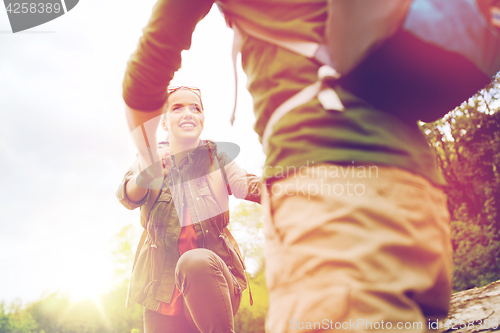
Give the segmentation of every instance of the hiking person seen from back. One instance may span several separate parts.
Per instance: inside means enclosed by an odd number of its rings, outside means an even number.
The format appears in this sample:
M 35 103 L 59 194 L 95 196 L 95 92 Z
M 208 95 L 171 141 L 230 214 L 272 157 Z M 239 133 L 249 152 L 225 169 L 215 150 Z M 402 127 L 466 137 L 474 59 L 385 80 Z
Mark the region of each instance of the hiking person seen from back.
M 336 12 L 328 13 L 337 5 L 364 4 L 358 1 L 326 0 L 221 0 L 216 2 L 236 34 L 234 54 L 241 51 L 243 68 L 247 76 L 247 87 L 253 98 L 256 121 L 254 126 L 266 153 L 262 194 L 266 242 L 266 280 L 270 298 L 265 330 L 270 333 L 343 330 L 357 332 L 385 329 L 400 329 L 410 332 L 426 332 L 429 320 L 447 317 L 452 279 L 449 215 L 435 154 L 416 121 L 436 119 L 488 82 L 492 68 L 499 69 L 496 56 L 473 58 L 497 38 L 484 24 L 473 0 L 448 2 L 429 0 L 369 2 L 375 8 L 360 19 L 349 21 L 343 13 L 336 22 L 350 28 L 374 20 L 385 39 L 372 39 L 381 46 L 375 50 L 369 42 L 362 50 L 371 50 L 344 73 L 334 61 L 335 52 L 326 49 L 326 23 Z M 214 0 L 159 0 L 125 72 L 123 97 L 131 131 L 158 116 L 167 95 L 165 88 L 181 65 L 181 51 L 189 49 L 195 25 L 211 10 Z M 392 6 L 397 17 L 388 25 L 377 21 L 376 4 Z M 460 89 L 459 100 L 450 97 L 442 82 L 470 84 Z M 469 24 L 478 24 L 467 31 L 483 36 L 472 40 L 483 45 L 467 44 L 469 34 L 453 35 Z M 342 41 L 347 46 L 365 35 L 345 29 L 355 37 Z M 475 66 L 472 59 L 493 59 L 493 65 Z M 160 159 L 143 149 L 142 155 L 150 164 Z M 339 42 L 345 36 L 343 30 L 336 30 Z M 446 41 L 459 41 L 447 49 Z M 424 107 L 415 107 L 414 101 L 424 102 Z M 443 9 L 447 20 L 438 20 Z M 436 105 L 440 114 L 430 112 Z M 220 113 L 221 122 L 228 115 Z

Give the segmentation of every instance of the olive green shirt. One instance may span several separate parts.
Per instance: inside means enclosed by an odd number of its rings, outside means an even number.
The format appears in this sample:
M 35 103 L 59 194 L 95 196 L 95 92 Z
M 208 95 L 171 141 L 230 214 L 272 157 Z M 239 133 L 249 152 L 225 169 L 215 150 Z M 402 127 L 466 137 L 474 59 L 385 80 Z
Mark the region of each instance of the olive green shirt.
M 390 165 L 401 168 L 423 176 L 436 184 L 443 184 L 443 179 L 438 171 L 436 156 L 416 122 L 410 123 L 377 109 L 345 90 L 338 83 L 335 89 L 345 107 L 343 112 L 325 110 L 316 98 L 286 114 L 277 124 L 269 141 L 269 152 L 265 164 L 265 177 L 286 177 L 290 168 L 323 163 Z M 166 89 L 175 72 L 181 66 L 181 51 L 190 47 L 192 33 L 197 23 L 207 14 L 214 2 L 210 0 L 159 0 L 136 50 L 129 61 L 123 85 L 123 98 L 128 105 L 139 110 L 153 110 L 159 108 L 166 99 Z M 268 120 L 278 106 L 307 86 L 316 82 L 319 63 L 282 48 L 248 36 L 243 36 L 242 55 L 242 65 L 247 77 L 247 87 L 253 98 L 256 119 L 255 130 L 261 139 Z M 217 2 L 223 10 L 229 24 L 239 20 L 247 20 L 263 27 L 276 35 L 320 43 L 323 39 L 327 0 L 222 0 Z

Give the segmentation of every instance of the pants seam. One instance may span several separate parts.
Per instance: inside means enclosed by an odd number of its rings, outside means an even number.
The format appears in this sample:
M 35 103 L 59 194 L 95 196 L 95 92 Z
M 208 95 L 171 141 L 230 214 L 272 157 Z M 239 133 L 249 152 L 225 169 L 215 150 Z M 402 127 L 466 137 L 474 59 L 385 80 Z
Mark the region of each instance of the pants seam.
M 230 324 L 229 314 L 228 311 L 227 304 L 225 304 L 223 292 L 222 292 L 220 284 L 217 282 L 217 278 L 215 274 L 214 275 L 214 271 L 218 270 L 218 269 L 217 265 L 214 265 L 214 258 L 211 258 L 212 275 L 215 281 L 221 297 L 225 308 L 226 320 L 227 325 L 228 329 L 231 325 Z M 221 272 L 222 276 L 225 281 L 226 279 L 222 271 Z M 226 283 L 227 285 L 227 280 Z M 228 290 L 229 292 L 229 287 Z

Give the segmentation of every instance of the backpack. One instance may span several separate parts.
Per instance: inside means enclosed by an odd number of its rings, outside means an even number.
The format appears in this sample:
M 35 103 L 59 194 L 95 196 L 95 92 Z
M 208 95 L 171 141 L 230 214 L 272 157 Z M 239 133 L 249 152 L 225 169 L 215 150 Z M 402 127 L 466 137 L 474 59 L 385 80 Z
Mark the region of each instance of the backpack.
M 411 121 L 421 120 L 427 122 L 437 120 L 489 83 L 500 68 L 500 35 L 484 18 L 474 0 L 379 0 L 375 1 L 351 0 L 329 0 L 328 17 L 326 29 L 326 40 L 334 67 L 342 76 L 340 84 L 379 109 Z
M 325 31 L 325 44 L 320 44 L 302 40 L 284 40 L 261 27 L 248 22 L 231 18 L 232 27 L 235 32 L 235 41 L 233 45 L 233 63 L 240 49 L 242 33 L 316 60 L 323 65 L 318 72 L 318 82 L 305 88 L 278 107 L 269 120 L 262 139 L 264 149 L 267 153 L 267 142 L 277 121 L 286 113 L 317 96 L 325 109 L 343 111 L 344 107 L 335 92 L 330 86 L 332 81 L 339 83 L 345 88 L 380 110 L 394 115 L 406 121 L 414 122 L 418 120 L 430 122 L 438 119 L 490 82 L 492 77 L 500 68 L 500 34 L 485 18 L 473 0 L 328 0 L 328 14 Z

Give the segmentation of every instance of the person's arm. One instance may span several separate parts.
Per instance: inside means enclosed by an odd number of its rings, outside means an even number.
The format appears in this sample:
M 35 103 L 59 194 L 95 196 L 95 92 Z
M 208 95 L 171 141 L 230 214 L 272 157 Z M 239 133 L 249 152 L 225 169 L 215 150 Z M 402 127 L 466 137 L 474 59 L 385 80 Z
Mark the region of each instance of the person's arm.
M 125 109 L 128 125 L 135 145 L 139 153 L 139 162 L 141 170 L 146 170 L 144 182 L 138 182 L 141 188 L 149 181 L 160 176 L 161 168 L 160 158 L 157 152 L 156 132 L 160 119 L 162 108 L 167 98 L 167 88 L 175 72 L 181 67 L 181 51 L 189 49 L 191 42 L 191 36 L 197 24 L 209 11 L 215 0 L 158 0 L 153 9 L 153 12 L 147 25 L 143 30 L 143 35 L 139 41 L 138 47 L 128 62 L 123 84 L 123 97 L 126 105 Z
M 156 130 L 157 130 L 161 115 L 161 109 L 150 111 L 144 111 L 136 110 L 126 105 L 126 117 L 133 141 L 138 151 L 138 171 L 142 172 L 146 169 L 152 179 L 162 176 L 160 158 L 158 152 L 158 148 L 156 140 Z M 137 177 L 135 177 L 133 183 L 137 186 L 136 181 Z M 144 184 L 140 184 L 145 188 Z M 145 191 L 140 191 L 141 193 Z
M 140 39 L 138 46 L 128 62 L 123 83 L 123 97 L 126 104 L 134 110 L 149 112 L 158 111 L 166 101 L 167 95 L 166 89 L 174 75 L 181 65 L 181 52 L 190 48 L 192 34 L 197 24 L 209 11 L 215 0 L 158 0 L 153 9 L 152 15 L 143 31 L 143 35 Z
M 148 192 L 147 188 L 140 187 L 137 183 L 137 177 L 140 175 L 136 174 L 127 182 L 125 184 L 125 191 L 126 195 L 131 201 L 135 202 L 139 202 L 143 199 L 144 199 Z
M 138 187 L 137 189 L 131 191 L 131 187 L 136 181 L 135 179 L 139 173 L 138 172 L 138 161 L 135 161 L 131 168 L 127 172 L 124 177 L 117 190 L 116 195 L 121 204 L 128 209 L 132 210 L 143 205 L 146 201 L 148 192 L 148 189 Z M 136 191 L 145 191 L 142 194 Z M 133 194 L 132 191 L 135 191 Z
M 224 153 L 219 154 L 219 163 L 224 170 L 226 184 L 229 185 L 228 192 L 237 198 L 258 203 L 260 204 L 261 198 L 261 194 L 260 192 L 263 179 L 253 174 L 248 173 L 234 161 L 228 161 L 228 156 Z

